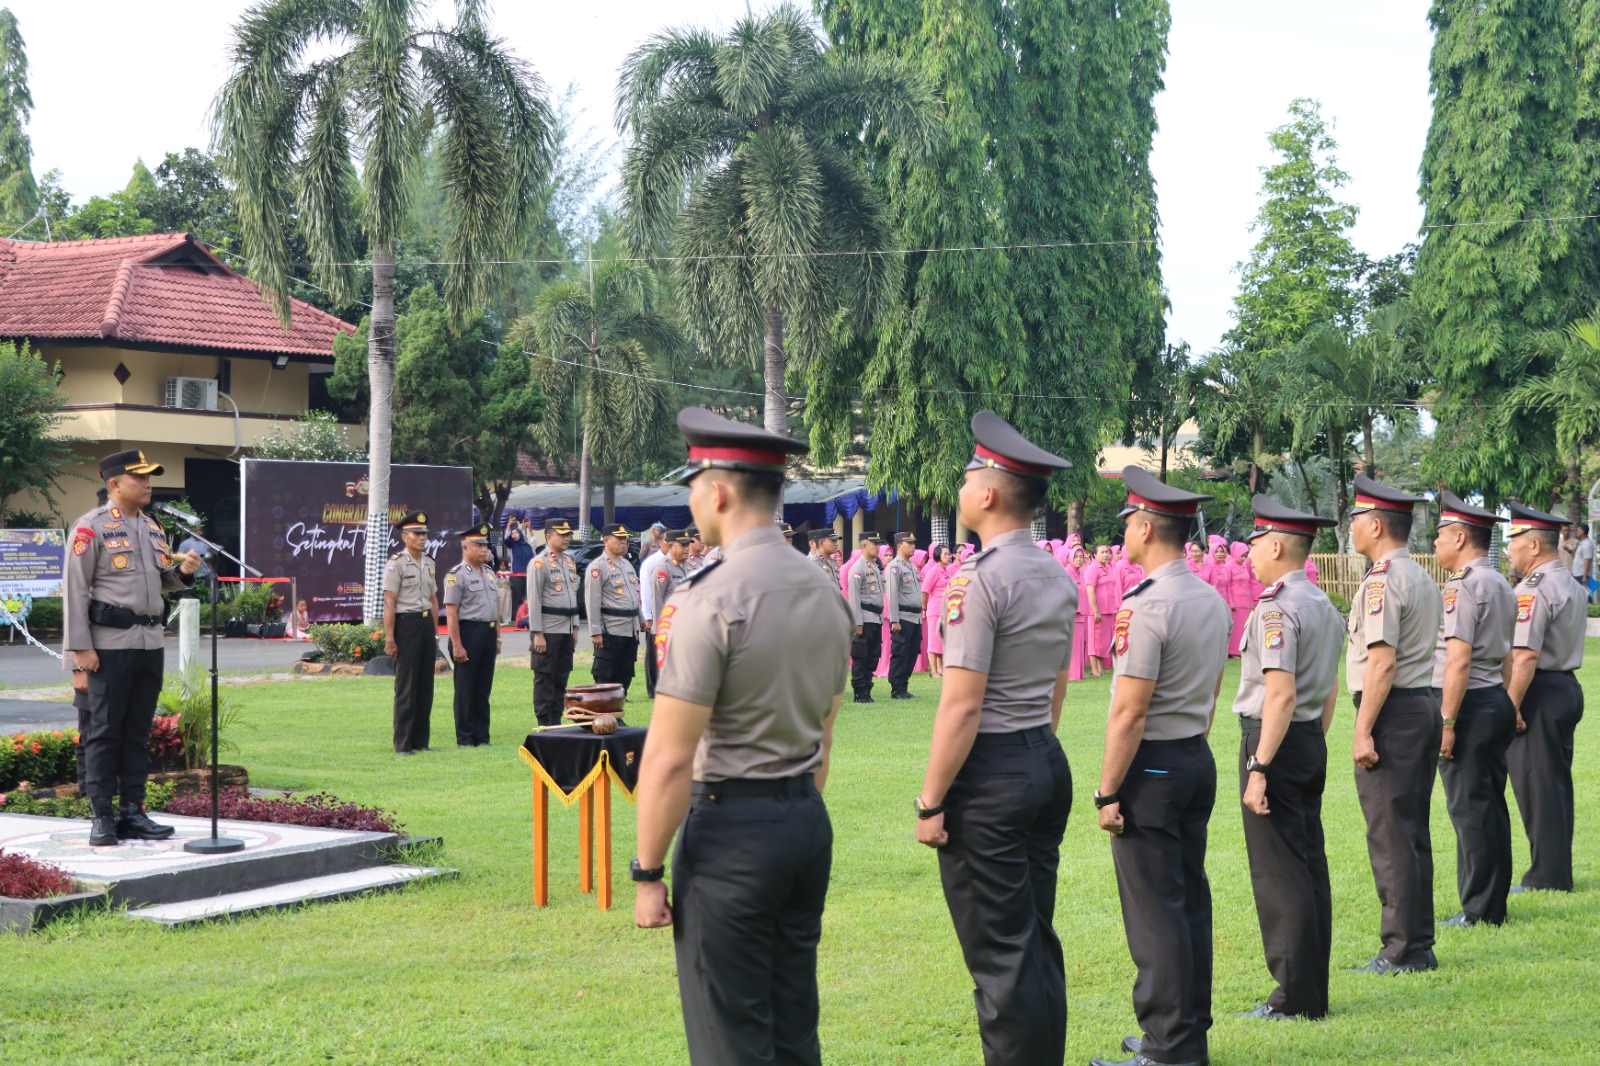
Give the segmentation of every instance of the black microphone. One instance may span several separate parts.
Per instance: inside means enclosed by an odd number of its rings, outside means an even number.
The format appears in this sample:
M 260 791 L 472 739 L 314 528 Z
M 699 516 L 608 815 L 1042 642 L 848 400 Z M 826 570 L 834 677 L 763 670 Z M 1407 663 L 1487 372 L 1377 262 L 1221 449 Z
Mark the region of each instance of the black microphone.
M 172 506 L 164 503 L 157 503 L 154 508 L 176 519 L 187 526 L 198 527 L 204 524 L 201 518 Z

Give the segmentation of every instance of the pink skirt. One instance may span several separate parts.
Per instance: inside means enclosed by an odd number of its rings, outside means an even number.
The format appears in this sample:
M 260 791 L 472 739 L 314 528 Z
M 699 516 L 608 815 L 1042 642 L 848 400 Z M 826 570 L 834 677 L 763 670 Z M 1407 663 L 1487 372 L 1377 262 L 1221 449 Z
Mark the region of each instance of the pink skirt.
M 1074 621 L 1072 651 L 1069 666 L 1069 680 L 1074 681 L 1083 679 L 1087 665 L 1091 636 L 1092 624 L 1089 618 L 1083 615 L 1076 615 Z
M 1111 660 L 1111 645 L 1114 626 L 1114 614 L 1102 614 L 1100 621 L 1094 624 L 1094 629 L 1092 645 L 1094 656 L 1102 660 L 1104 664 L 1109 665 Z
M 943 593 L 930 597 L 924 616 L 924 636 L 927 653 L 942 655 L 944 651 L 944 645 L 942 629 L 946 603 Z
M 1252 609 L 1248 607 L 1233 607 L 1232 612 L 1233 621 L 1229 644 L 1229 657 L 1236 657 L 1240 655 L 1240 647 L 1245 625 Z

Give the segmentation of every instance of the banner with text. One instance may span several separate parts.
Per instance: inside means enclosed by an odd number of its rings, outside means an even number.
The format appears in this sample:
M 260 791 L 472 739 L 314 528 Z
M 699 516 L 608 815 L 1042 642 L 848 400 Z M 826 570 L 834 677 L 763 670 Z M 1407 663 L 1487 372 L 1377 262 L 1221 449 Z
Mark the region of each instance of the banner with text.
M 244 459 L 241 464 L 241 556 L 247 564 L 272 577 L 293 577 L 310 622 L 359 621 L 362 617 L 367 510 L 367 466 L 359 463 Z M 426 513 L 430 530 L 426 552 L 436 560 L 438 580 L 460 560 L 459 539 L 452 533 L 472 523 L 472 473 L 467 467 L 396 465 L 391 468 L 390 522 L 415 509 Z M 398 532 L 391 528 L 385 556 L 401 551 Z
M 65 563 L 65 538 L 63 530 L 0 529 L 0 595 L 8 598 L 31 597 L 57 597 L 61 595 Z

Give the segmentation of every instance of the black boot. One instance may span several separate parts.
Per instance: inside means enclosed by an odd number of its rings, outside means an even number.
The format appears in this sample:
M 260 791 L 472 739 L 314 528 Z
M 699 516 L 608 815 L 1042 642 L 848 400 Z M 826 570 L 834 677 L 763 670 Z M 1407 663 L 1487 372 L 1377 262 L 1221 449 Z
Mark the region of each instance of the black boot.
M 125 805 L 122 810 L 122 816 L 116 821 L 115 830 L 118 836 L 125 839 L 160 840 L 172 837 L 175 831 L 172 827 L 160 825 L 149 818 L 139 805 Z
M 116 846 L 119 842 L 116 819 L 107 814 L 102 816 L 95 816 L 92 821 L 89 843 L 92 847 Z

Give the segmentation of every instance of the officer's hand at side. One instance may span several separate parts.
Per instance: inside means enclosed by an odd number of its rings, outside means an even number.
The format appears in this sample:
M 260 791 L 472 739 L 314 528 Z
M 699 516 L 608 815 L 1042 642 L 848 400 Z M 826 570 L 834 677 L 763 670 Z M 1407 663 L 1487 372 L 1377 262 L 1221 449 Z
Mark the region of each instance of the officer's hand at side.
M 1453 749 L 1456 737 L 1456 731 L 1454 726 L 1444 726 L 1442 732 L 1440 750 L 1440 758 L 1444 760 L 1453 760 Z
M 386 636 L 385 641 L 385 653 L 392 658 L 398 654 L 398 645 L 392 636 Z
M 1101 829 L 1116 836 L 1122 835 L 1125 829 L 1125 821 L 1120 811 L 1120 803 L 1112 803 L 1098 809 L 1098 821 Z
M 1353 759 L 1357 766 L 1369 770 L 1379 764 L 1380 756 L 1376 750 L 1374 740 L 1370 735 L 1357 734 L 1354 739 L 1352 751 Z
M 669 902 L 665 883 L 660 881 L 653 882 L 641 882 L 636 885 L 635 908 L 635 923 L 638 928 L 654 928 L 669 927 L 672 923 L 672 912 Z
M 1524 734 L 1527 729 L 1527 725 L 1518 708 L 1515 713 L 1515 733 L 1519 735 Z
M 543 654 L 547 652 L 547 642 L 543 633 L 542 632 L 534 634 L 533 647 L 536 652 Z
M 596 633 L 591 636 L 591 639 L 594 647 L 599 650 L 603 645 L 603 633 Z
M 71 673 L 72 685 L 73 691 L 87 691 L 88 685 L 86 672 L 76 670 Z
M 1243 807 L 1260 816 L 1266 816 L 1271 812 L 1267 800 L 1266 779 L 1261 773 L 1250 773 L 1242 799 Z
M 194 575 L 200 568 L 203 562 L 197 552 L 191 550 L 180 557 L 179 568 L 184 575 Z
M 897 633 L 901 632 L 901 623 L 896 622 L 892 624 L 892 632 Z
M 916 837 L 920 843 L 933 848 L 940 848 L 948 843 L 949 835 L 945 828 L 945 821 L 943 813 L 926 818 L 917 818 Z
M 100 663 L 97 652 L 92 649 L 84 651 L 72 651 L 75 669 L 91 672 L 99 671 Z
M 464 646 L 458 643 L 452 642 L 452 648 L 453 658 L 458 662 L 464 662 L 468 661 L 468 654 Z
M 859 625 L 855 627 L 854 634 L 857 638 L 863 635 L 863 627 Z

